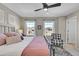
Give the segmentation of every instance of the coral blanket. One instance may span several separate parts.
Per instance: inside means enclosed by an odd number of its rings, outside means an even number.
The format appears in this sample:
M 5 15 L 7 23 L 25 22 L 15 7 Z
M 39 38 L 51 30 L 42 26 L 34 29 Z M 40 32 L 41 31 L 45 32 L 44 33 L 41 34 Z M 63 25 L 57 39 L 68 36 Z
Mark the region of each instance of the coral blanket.
M 49 55 L 49 51 L 48 46 L 44 38 L 45 37 L 39 36 L 38 37 L 34 37 L 32 42 L 26 47 L 25 48 L 22 53 L 22 56 L 48 56 Z

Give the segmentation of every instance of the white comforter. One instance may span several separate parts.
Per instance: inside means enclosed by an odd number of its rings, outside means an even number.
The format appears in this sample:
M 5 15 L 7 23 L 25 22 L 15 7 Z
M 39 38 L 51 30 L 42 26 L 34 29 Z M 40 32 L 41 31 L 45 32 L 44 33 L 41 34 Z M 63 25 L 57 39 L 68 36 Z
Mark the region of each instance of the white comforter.
M 29 45 L 33 39 L 33 37 L 28 37 L 24 38 L 25 39 L 21 42 L 19 42 L 14 44 L 8 45 L 4 45 L 0 46 L 0 56 L 21 56 L 23 49 Z

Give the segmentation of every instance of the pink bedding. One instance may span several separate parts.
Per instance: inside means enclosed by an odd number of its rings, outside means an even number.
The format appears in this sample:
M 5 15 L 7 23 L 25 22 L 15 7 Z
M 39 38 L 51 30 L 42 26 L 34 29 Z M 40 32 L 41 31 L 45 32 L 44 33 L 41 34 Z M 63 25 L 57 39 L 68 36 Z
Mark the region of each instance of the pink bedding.
M 33 41 L 23 50 L 22 55 L 23 56 L 48 56 L 49 54 L 48 46 L 44 38 L 40 36 L 33 38 Z

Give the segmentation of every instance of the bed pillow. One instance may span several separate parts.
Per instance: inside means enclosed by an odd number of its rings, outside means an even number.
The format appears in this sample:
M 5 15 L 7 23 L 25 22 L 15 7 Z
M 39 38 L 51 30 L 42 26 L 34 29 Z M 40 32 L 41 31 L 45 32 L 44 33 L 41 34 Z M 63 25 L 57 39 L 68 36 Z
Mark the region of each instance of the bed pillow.
M 20 36 L 10 36 L 12 37 L 7 37 L 6 40 L 6 44 L 11 44 L 16 43 L 21 41 L 21 40 Z
M 18 33 L 14 32 L 7 32 L 9 33 L 4 33 L 5 35 L 9 37 L 18 35 Z
M 23 41 L 23 36 L 21 34 L 14 32 L 7 32 L 9 33 L 4 33 L 7 37 L 16 36 L 20 36 L 20 37 Z
M 0 34 L 0 46 L 6 43 L 6 40 L 5 40 L 7 36 L 3 34 Z

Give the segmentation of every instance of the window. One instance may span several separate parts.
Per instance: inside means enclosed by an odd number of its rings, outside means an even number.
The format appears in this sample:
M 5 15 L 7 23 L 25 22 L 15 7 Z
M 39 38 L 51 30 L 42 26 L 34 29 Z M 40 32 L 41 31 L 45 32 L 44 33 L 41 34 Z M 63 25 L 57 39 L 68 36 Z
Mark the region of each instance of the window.
M 34 37 L 35 33 L 35 21 L 26 21 L 27 33 L 27 35 L 33 35 Z
M 55 33 L 55 21 L 45 21 L 44 24 L 44 34 L 45 36 L 49 36 L 53 33 Z

